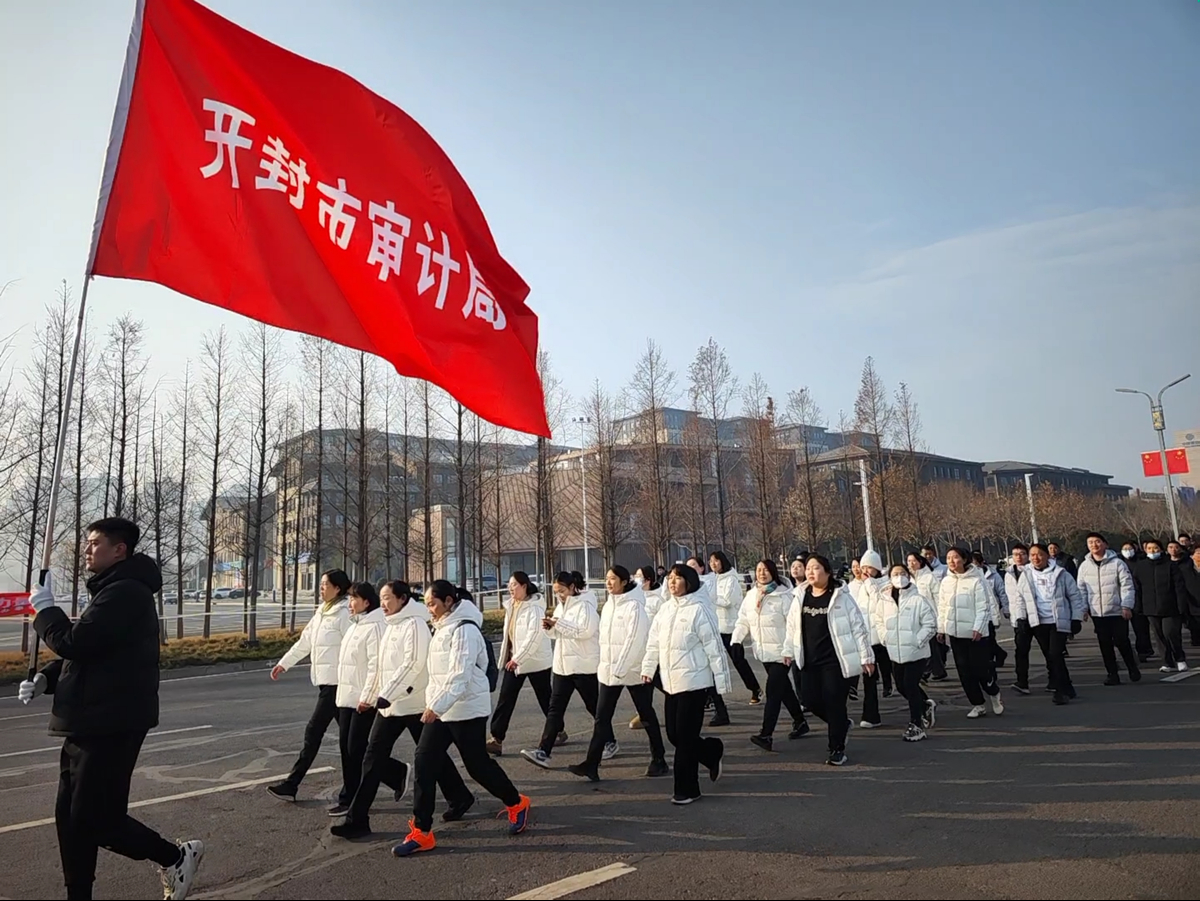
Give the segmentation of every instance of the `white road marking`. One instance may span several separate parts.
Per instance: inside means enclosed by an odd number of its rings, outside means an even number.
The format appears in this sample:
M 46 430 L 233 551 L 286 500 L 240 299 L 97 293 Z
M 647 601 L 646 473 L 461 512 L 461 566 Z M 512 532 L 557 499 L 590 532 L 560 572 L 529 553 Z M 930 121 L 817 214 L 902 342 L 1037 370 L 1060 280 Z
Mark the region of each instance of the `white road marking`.
M 24 719 L 37 718 L 39 717 L 44 718 L 48 715 L 44 713 L 35 713 L 12 716 L 0 717 L 0 721 L 6 721 Z
M 278 781 L 285 778 L 285 774 L 238 782 L 185 792 L 173 795 L 133 802 L 128 805 L 128 809 L 135 809 L 225 792 L 243 789 Z M 53 824 L 55 818 L 48 818 L 0 827 L 0 834 L 10 833 Z M 331 772 L 334 768 L 330 766 L 309 769 L 309 775 Z
M 635 872 L 636 868 L 623 863 L 617 863 L 591 871 L 568 877 L 511 897 L 508 901 L 552 901 L 628 874 Z
M 254 669 L 238 671 L 171 678 L 172 677 L 163 677 L 160 682 L 160 688 L 173 683 L 178 683 L 196 680 L 210 679 L 233 676 L 252 675 L 260 675 L 269 674 L 271 668 L 265 665 L 268 661 L 264 661 L 264 667 L 261 669 Z
M 1179 682 L 1198 674 L 1200 670 L 1196 669 L 1191 669 L 1183 672 L 1178 672 L 1172 675 L 1160 679 L 1160 682 L 1167 683 L 1172 683 Z
M 147 737 L 157 737 L 176 734 L 207 730 L 213 728 L 212 724 L 153 732 L 149 733 Z M 61 746 L 53 746 L 55 747 L 33 749 L 11 752 L 0 754 L 0 759 L 61 750 Z

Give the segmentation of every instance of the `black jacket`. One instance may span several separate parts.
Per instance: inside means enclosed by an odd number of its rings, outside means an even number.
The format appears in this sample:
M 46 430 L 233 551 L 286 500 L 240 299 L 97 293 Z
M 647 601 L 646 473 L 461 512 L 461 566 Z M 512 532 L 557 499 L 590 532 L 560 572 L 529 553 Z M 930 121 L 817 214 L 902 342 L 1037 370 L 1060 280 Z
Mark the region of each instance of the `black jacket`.
M 159 627 L 154 598 L 162 583 L 159 565 L 148 556 L 137 554 L 92 577 L 86 584 L 91 600 L 75 624 L 58 606 L 41 611 L 36 617 L 33 625 L 42 642 L 59 657 L 42 670 L 54 699 L 49 731 L 52 735 L 89 736 L 148 731 L 159 723 Z
M 1179 578 L 1179 589 L 1182 605 L 1188 608 L 1186 612 L 1193 617 L 1200 617 L 1200 574 L 1191 560 L 1187 560 L 1177 567 Z
M 1143 559 L 1135 561 L 1132 570 L 1135 584 L 1136 598 L 1135 611 L 1148 616 L 1179 616 L 1183 608 L 1181 587 L 1178 569 L 1170 559 L 1164 556 L 1157 560 Z

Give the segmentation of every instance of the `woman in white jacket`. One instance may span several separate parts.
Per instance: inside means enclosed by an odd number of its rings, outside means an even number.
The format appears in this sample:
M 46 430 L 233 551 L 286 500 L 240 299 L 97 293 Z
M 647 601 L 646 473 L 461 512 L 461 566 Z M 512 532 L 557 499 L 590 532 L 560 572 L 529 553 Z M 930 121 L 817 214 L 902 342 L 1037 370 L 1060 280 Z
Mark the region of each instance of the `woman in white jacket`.
M 767 673 L 766 694 L 761 730 L 750 738 L 751 743 L 766 751 L 773 750 L 773 735 L 782 706 L 786 706 L 792 717 L 792 727 L 788 739 L 798 739 L 810 730 L 789 677 L 791 662 L 785 663 L 787 644 L 787 618 L 794 600 L 793 589 L 783 586 L 775 561 L 764 558 L 758 562 L 755 572 L 756 583 L 743 598 L 732 637 L 732 648 L 747 649 L 762 663 Z
M 555 576 L 554 589 L 557 602 L 553 616 L 545 618 L 542 624 L 547 634 L 555 639 L 552 672 L 552 692 L 541 740 L 537 748 L 520 752 L 525 759 L 544 768 L 549 767 L 553 747 L 565 741 L 564 723 L 565 712 L 573 695 L 578 692 L 590 716 L 596 717 L 599 686 L 597 675 L 600 661 L 600 647 L 598 599 L 594 592 L 588 590 L 581 574 L 577 572 L 560 572 Z M 604 759 L 611 759 L 618 751 L 610 722 L 605 737 Z
M 310 680 L 318 690 L 317 702 L 305 729 L 302 749 L 288 777 L 282 782 L 268 786 L 267 791 L 279 799 L 294 802 L 301 782 L 318 754 L 324 735 L 331 723 L 338 721 L 339 746 L 343 775 L 347 772 L 347 759 L 350 716 L 339 710 L 336 700 L 338 661 L 342 639 L 350 624 L 350 610 L 346 595 L 352 583 L 346 573 L 336 569 L 325 572 L 320 578 L 319 589 L 322 602 L 304 628 L 299 639 L 284 655 L 270 673 L 271 680 L 278 680 L 282 674 L 305 659 L 310 658 Z M 358 787 L 344 782 L 336 804 L 348 805 Z
M 737 573 L 727 555 L 722 552 L 715 552 L 710 557 L 709 563 L 714 577 L 714 595 L 722 641 L 742 682 L 751 693 L 750 705 L 758 705 L 761 701 L 762 689 L 754 671 L 747 659 L 745 651 L 740 645 L 735 647 L 731 637 L 737 625 L 745 593 L 744 585 L 741 575 Z M 726 725 L 729 721 L 725 707 L 719 696 L 714 693 L 716 717 L 710 726 Z M 776 579 L 776 583 L 782 585 L 782 580 Z
M 470 601 L 460 600 L 455 587 L 445 580 L 437 580 L 426 590 L 425 603 L 433 619 L 434 632 L 428 652 L 428 680 L 424 697 L 425 708 L 420 719 L 423 726 L 415 757 L 414 813 L 406 839 L 391 850 L 397 858 L 432 850 L 437 844 L 432 831 L 435 805 L 435 787 L 451 746 L 456 747 L 471 778 L 505 805 L 511 834 L 523 833 L 528 823 L 530 800 L 519 793 L 499 763 L 486 750 L 488 716 L 491 711 L 487 641 L 479 624 L 478 611 Z
M 720 779 L 724 749 L 721 739 L 702 737 L 706 696 L 713 686 L 722 695 L 731 689 L 729 669 L 715 614 L 705 599 L 699 596 L 700 580 L 695 570 L 684 564 L 676 564 L 668 573 L 668 586 L 671 596 L 662 606 L 651 627 L 641 669 L 642 683 L 651 684 L 656 671 L 660 673 L 666 698 L 665 719 L 667 738 L 675 748 L 673 804 L 685 805 L 700 799 L 699 766 L 706 766 L 712 783 Z
M 569 767 L 570 773 L 599 782 L 599 768 L 606 746 L 612 735 L 612 720 L 621 694 L 627 690 L 637 710 L 640 722 L 648 734 L 652 757 L 646 775 L 651 778 L 669 774 L 661 730 L 653 704 L 653 686 L 642 683 L 641 672 L 651 622 L 645 611 L 645 594 L 633 581 L 627 569 L 619 565 L 611 568 L 606 575 L 607 600 L 600 614 L 600 658 L 598 672 L 599 692 L 593 732 L 586 759 Z
M 487 750 L 494 756 L 501 756 L 510 721 L 522 688 L 527 679 L 532 686 L 543 715 L 548 715 L 551 696 L 551 668 L 553 660 L 552 642 L 549 633 L 543 629 L 543 621 L 546 617 L 546 601 L 525 572 L 516 570 L 510 577 L 508 584 L 509 596 L 505 603 L 505 615 L 500 653 L 497 663 L 502 673 L 495 710 L 491 720 L 491 735 Z
M 847 762 L 845 751 L 847 737 L 851 724 L 847 711 L 848 686 L 852 676 L 873 673 L 874 658 L 869 639 L 869 630 L 848 588 L 833 580 L 831 562 L 822 555 L 812 554 L 806 565 L 807 582 L 802 592 L 798 591 L 788 615 L 785 663 L 795 662 L 803 673 L 804 707 L 827 723 L 829 748 L 828 765 L 841 766 Z
M 940 586 L 938 615 L 939 641 L 949 641 L 962 686 L 973 707 L 966 716 L 973 719 L 986 715 L 985 697 L 995 715 L 1001 715 L 1004 711 L 992 658 L 988 627 L 991 616 L 991 604 L 981 573 L 970 569 L 970 552 L 961 548 L 952 548 L 947 553 L 946 564 L 948 568 Z
M 897 685 L 902 696 L 908 701 L 910 722 L 903 736 L 906 742 L 922 741 L 926 736 L 926 730 L 936 723 L 936 705 L 924 692 L 921 681 L 930 652 L 930 643 L 937 632 L 937 616 L 935 607 L 916 586 L 907 567 L 897 563 L 890 570 L 890 586 L 882 592 L 872 611 L 876 631 L 891 660 Z
M 921 593 L 931 604 L 936 612 L 939 604 L 941 577 L 933 568 L 923 555 L 915 552 L 907 555 L 908 567 L 913 583 Z M 948 654 L 948 646 L 942 642 L 934 641 L 930 647 L 930 656 L 926 666 L 925 675 L 936 682 L 944 681 L 949 677 L 945 665 Z
M 412 772 L 409 765 L 390 756 L 398 737 L 407 730 L 417 744 L 422 733 L 421 715 L 425 708 L 425 692 L 428 682 L 428 654 L 431 637 L 431 615 L 422 601 L 412 597 L 409 585 L 399 579 L 384 583 L 380 591 L 381 607 L 386 617 L 383 635 L 380 645 L 375 694 L 378 713 L 371 730 L 363 763 L 363 775 L 344 822 L 330 827 L 333 835 L 350 839 L 371 835 L 369 813 L 381 782 L 391 788 L 398 803 L 408 791 Z M 437 782 L 449 807 L 443 818 L 447 822 L 460 820 L 475 802 L 451 758 L 447 756 Z
M 386 623 L 379 596 L 372 583 L 356 582 L 350 587 L 349 596 L 351 623 L 343 638 L 339 653 L 338 672 L 337 705 L 350 719 L 343 776 L 347 785 L 352 786 L 351 801 L 361 781 L 363 762 L 376 714 L 378 660 L 380 643 Z M 329 809 L 330 817 L 342 816 L 349 812 L 350 800 Z
M 890 587 L 890 581 L 882 572 L 883 563 L 879 554 L 874 551 L 867 551 L 860 560 L 860 579 L 856 593 L 852 591 L 868 630 L 875 662 L 874 673 L 863 678 L 861 727 L 865 729 L 878 728 L 882 723 L 879 705 L 879 681 L 883 681 L 883 696 L 887 698 L 893 695 L 892 673 L 887 650 L 881 642 L 874 625 L 873 610 L 880 600 L 880 595 Z

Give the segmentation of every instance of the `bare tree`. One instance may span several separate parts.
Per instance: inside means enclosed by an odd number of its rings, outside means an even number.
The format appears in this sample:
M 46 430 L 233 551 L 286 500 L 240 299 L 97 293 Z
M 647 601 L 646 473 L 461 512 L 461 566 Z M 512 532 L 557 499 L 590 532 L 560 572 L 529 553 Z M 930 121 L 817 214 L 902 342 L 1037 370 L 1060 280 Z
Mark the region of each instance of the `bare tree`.
M 185 604 L 184 571 L 184 556 L 188 535 L 189 518 L 187 512 L 190 483 L 188 467 L 189 455 L 189 429 L 191 422 L 193 401 L 191 394 L 191 362 L 187 361 L 185 368 L 182 389 L 176 400 L 178 417 L 180 424 L 180 439 L 179 448 L 180 470 L 176 510 L 175 533 L 176 538 L 175 549 L 177 596 L 176 638 L 183 639 L 185 630 L 184 614 Z
M 145 370 L 143 323 L 126 314 L 110 326 L 108 344 L 104 356 L 105 377 L 112 386 L 116 404 L 113 412 L 113 431 L 116 454 L 115 492 L 114 515 L 125 515 L 126 469 L 129 462 L 131 433 L 137 422 L 143 395 L 142 386 Z
M 890 564 L 892 560 L 892 537 L 888 501 L 888 457 L 886 443 L 894 432 L 896 417 L 896 412 L 889 398 L 883 381 L 875 367 L 873 358 L 868 356 L 864 362 L 858 395 L 855 404 L 855 426 L 871 438 L 870 445 L 867 449 L 872 459 L 875 477 L 874 484 L 879 501 L 886 562 Z
M 725 471 L 721 425 L 728 416 L 729 408 L 740 389 L 725 352 L 711 337 L 707 344 L 701 347 L 689 369 L 693 405 L 708 421 L 708 449 L 712 458 L 715 477 L 721 544 L 723 548 L 728 546 L 729 533 Z
M 246 584 L 250 612 L 247 642 L 252 646 L 257 644 L 257 601 L 261 585 L 262 562 L 271 550 L 264 543 L 267 513 L 265 509 L 267 478 L 270 465 L 269 454 L 276 445 L 268 436 L 274 421 L 272 413 L 278 403 L 280 371 L 282 365 L 280 332 L 257 322 L 243 340 L 243 366 L 253 375 L 249 387 L 249 400 L 255 427 L 250 447 L 255 457 L 252 512 L 248 511 L 248 528 L 252 531 L 248 542 L 249 562 Z
M 764 557 L 774 557 L 782 548 L 779 526 L 781 516 L 783 476 L 775 433 L 775 407 L 766 382 L 759 373 L 755 373 L 743 390 L 744 440 L 749 474 L 752 483 L 761 552 Z
M 911 492 L 907 500 L 907 518 L 916 529 L 908 532 L 917 541 L 925 541 L 926 525 L 922 502 L 921 478 L 922 458 L 925 448 L 921 438 L 921 422 L 918 406 L 907 384 L 901 381 L 895 396 L 895 425 L 896 443 L 904 451 L 906 483 Z
M 632 523 L 636 509 L 637 491 L 632 476 L 619 463 L 614 399 L 604 389 L 597 378 L 587 402 L 587 411 L 592 427 L 591 439 L 595 458 L 594 480 L 599 490 L 592 495 L 598 497 L 601 542 L 604 550 L 606 568 L 615 563 L 619 547 L 633 537 Z
M 203 397 L 205 418 L 203 422 L 211 456 L 211 476 L 208 509 L 207 565 L 203 635 L 210 638 L 213 583 L 216 557 L 217 519 L 221 473 L 228 451 L 222 443 L 224 422 L 231 391 L 227 371 L 232 356 L 229 337 L 223 326 L 216 334 L 206 335 L 203 341 L 202 364 L 204 375 Z
M 647 339 L 646 350 L 637 362 L 632 379 L 627 389 L 627 405 L 637 418 L 637 439 L 641 461 L 639 479 L 644 494 L 638 509 L 648 511 L 644 531 L 658 564 L 669 563 L 673 524 L 671 505 L 671 480 L 669 447 L 666 433 L 665 408 L 674 401 L 677 393 L 676 374 L 671 370 L 659 345 L 652 339 Z
M 315 607 L 320 603 L 319 581 L 323 561 L 325 505 L 325 408 L 327 355 L 334 353 L 333 346 L 315 337 L 305 336 L 302 340 L 302 356 L 313 362 L 307 371 L 313 384 L 309 387 L 316 396 L 317 408 L 316 424 L 316 472 L 314 523 L 314 536 L 310 554 L 314 573 L 313 586 Z
M 795 428 L 798 442 L 797 457 L 800 480 L 798 487 L 803 514 L 800 520 L 804 524 L 803 533 L 810 547 L 815 551 L 829 537 L 826 532 L 827 524 L 818 511 L 818 496 L 827 486 L 827 480 L 815 472 L 814 461 L 815 439 L 824 426 L 824 418 L 821 410 L 807 386 L 789 393 L 786 414 L 788 422 Z
M 153 516 L 155 558 L 160 565 L 164 562 L 163 545 L 164 530 L 163 525 L 163 514 L 167 501 L 166 487 L 164 483 L 165 468 L 162 443 L 165 430 L 157 412 L 157 390 L 152 401 L 150 446 L 152 483 L 151 489 Z M 165 612 L 162 586 L 160 585 L 157 595 L 160 643 L 165 645 L 167 641 Z M 176 601 L 181 602 L 181 597 Z

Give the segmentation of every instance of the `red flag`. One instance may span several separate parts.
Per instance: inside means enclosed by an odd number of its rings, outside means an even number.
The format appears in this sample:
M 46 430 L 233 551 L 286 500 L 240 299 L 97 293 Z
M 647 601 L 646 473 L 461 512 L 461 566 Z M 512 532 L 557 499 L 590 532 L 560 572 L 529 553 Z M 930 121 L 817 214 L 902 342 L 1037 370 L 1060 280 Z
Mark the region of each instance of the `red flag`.
M 1142 460 L 1143 470 L 1145 478 L 1158 477 L 1162 477 L 1164 473 L 1161 453 L 1158 451 L 1142 453 Z
M 1167 460 L 1168 472 L 1173 475 L 1182 474 L 1188 474 L 1190 470 L 1189 462 L 1186 449 L 1182 448 L 1176 448 L 1167 450 Z
M 445 153 L 413 119 L 348 76 L 273 45 L 191 0 L 139 0 L 103 180 L 88 274 L 145 280 L 272 325 L 317 336 L 385 358 L 403 374 L 437 383 L 472 411 L 497 424 L 542 436 L 550 435 L 537 367 L 537 317 L 524 303 L 530 288 L 501 256 L 474 195 Z
M 19 616 L 32 616 L 36 613 L 29 601 L 30 596 L 29 592 L 0 592 L 0 618 Z

